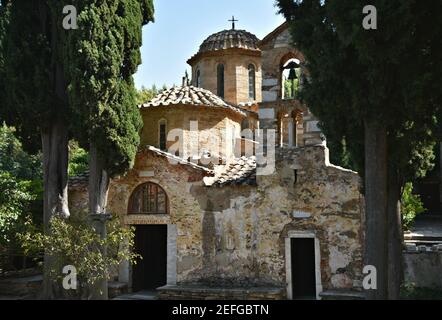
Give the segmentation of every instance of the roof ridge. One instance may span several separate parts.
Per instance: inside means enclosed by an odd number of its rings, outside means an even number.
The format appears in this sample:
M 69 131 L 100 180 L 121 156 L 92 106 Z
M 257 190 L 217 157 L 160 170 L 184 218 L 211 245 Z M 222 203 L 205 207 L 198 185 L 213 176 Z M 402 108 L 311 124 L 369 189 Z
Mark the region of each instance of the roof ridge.
M 179 104 L 184 105 L 199 106 L 223 108 L 228 109 L 246 116 L 246 112 L 241 108 L 232 105 L 210 91 L 203 88 L 195 87 L 191 85 L 187 86 L 177 86 L 164 91 L 160 93 L 152 99 L 144 104 L 140 105 L 140 109 L 143 109 L 152 107 L 177 105 Z

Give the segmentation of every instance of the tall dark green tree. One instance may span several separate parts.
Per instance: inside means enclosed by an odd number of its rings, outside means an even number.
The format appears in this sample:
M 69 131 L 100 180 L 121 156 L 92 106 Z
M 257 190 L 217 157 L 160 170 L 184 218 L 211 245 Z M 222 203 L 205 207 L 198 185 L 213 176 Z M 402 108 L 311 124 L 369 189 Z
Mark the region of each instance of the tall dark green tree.
M 137 105 L 137 92 L 134 86 L 133 75 L 141 62 L 140 49 L 142 42 L 142 26 L 153 20 L 154 9 L 152 0 L 77 0 L 71 2 L 78 10 L 78 29 L 69 33 L 69 39 L 65 58 L 69 73 L 69 101 L 77 122 L 73 131 L 83 145 L 89 149 L 89 167 L 90 171 L 89 182 L 89 210 L 95 220 L 95 227 L 104 237 L 106 209 L 110 178 L 124 173 L 133 166 L 134 159 L 140 142 L 139 133 L 142 126 L 142 120 Z M 107 298 L 107 286 L 104 278 L 93 298 Z
M 364 1 L 312 0 L 297 1 L 289 0 L 279 0 L 278 4 L 281 11 L 289 21 L 294 42 L 306 57 L 309 76 L 303 89 L 303 98 L 321 122 L 323 130 L 333 145 L 342 145 L 343 140 L 354 163 L 362 170 L 365 182 L 366 222 L 365 263 L 377 267 L 378 288 L 369 292 L 369 298 L 397 298 L 400 273 L 400 225 L 397 211 L 402 183 L 408 178 L 424 171 L 431 166 L 431 148 L 435 138 L 434 131 L 442 94 L 438 88 L 442 76 L 440 60 L 442 32 L 436 13 L 442 10 L 442 2 L 434 0 L 423 1 L 411 0 L 376 0 L 371 2 L 377 9 L 378 19 L 377 30 L 367 30 L 363 28 L 363 8 L 368 4 Z M 388 269 L 388 257 L 393 262 Z
M 1 0 L 0 13 L 0 71 L 2 79 L 0 116 L 10 125 L 14 125 L 26 146 L 41 146 L 43 153 L 45 197 L 44 221 L 47 226 L 52 215 L 69 216 L 67 193 L 68 137 L 70 132 L 75 136 L 89 149 L 90 159 L 90 212 L 94 215 L 105 213 L 109 180 L 112 176 L 123 173 L 132 166 L 139 141 L 138 133 L 142 123 L 135 101 L 136 95 L 132 77 L 141 61 L 140 52 L 142 26 L 153 20 L 153 0 L 84 0 L 70 1 L 40 0 L 36 1 L 20 0 Z M 78 13 L 78 29 L 63 29 L 63 8 L 67 5 L 74 5 Z M 45 262 L 45 298 L 55 297 L 49 277 L 50 260 Z M 106 298 L 107 286 L 103 284 L 100 297 Z M 103 224 L 98 224 L 97 229 L 102 228 Z
M 67 181 L 68 147 L 68 118 L 70 114 L 66 89 L 67 85 L 63 60 L 62 49 L 65 44 L 65 31 L 60 27 L 63 16 L 54 6 L 55 1 L 34 1 L 18 0 L 12 1 L 2 0 L 1 7 L 2 34 L 1 38 L 2 84 L 0 117 L 15 127 L 25 147 L 34 151 L 41 148 L 43 156 L 44 206 L 44 222 L 47 227 L 52 216 L 57 215 L 69 217 Z M 45 256 L 45 270 L 44 291 L 47 298 L 53 297 L 52 285 L 47 271 L 51 264 L 51 257 Z

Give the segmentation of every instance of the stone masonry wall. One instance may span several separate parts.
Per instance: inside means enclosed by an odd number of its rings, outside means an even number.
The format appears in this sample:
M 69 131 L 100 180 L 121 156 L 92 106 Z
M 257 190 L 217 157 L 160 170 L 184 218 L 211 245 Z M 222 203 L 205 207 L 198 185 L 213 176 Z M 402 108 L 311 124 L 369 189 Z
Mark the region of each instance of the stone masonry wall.
M 282 100 L 282 66 L 289 60 L 294 58 L 299 60 L 304 73 L 306 72 L 303 67 L 304 57 L 297 49 L 293 47 L 288 27 L 265 43 L 261 45 L 262 55 L 263 81 L 262 88 L 263 102 L 260 106 L 261 113 L 266 115 L 264 117 L 260 116 L 263 120 L 271 120 L 276 121 L 279 111 L 290 112 L 297 109 L 302 110 L 303 128 L 303 135 L 300 145 L 314 145 L 322 142 L 322 135 L 318 125 L 318 119 L 304 106 L 300 105 L 299 101 L 295 100 Z M 261 128 L 270 129 L 277 129 L 277 123 L 271 125 L 261 124 Z M 273 109 L 274 113 L 270 117 L 268 112 L 269 108 Z
M 175 225 L 177 229 L 176 250 L 176 285 L 200 285 L 210 287 L 270 287 L 285 288 L 286 274 L 285 240 L 291 232 L 313 232 L 319 241 L 322 290 L 360 287 L 361 282 L 362 202 L 359 191 L 360 179 L 356 173 L 333 166 L 328 163 L 328 150 L 322 146 L 280 150 L 277 155 L 275 172 L 271 176 L 257 176 L 258 186 L 205 187 L 202 182 L 205 172 L 186 165 L 172 165 L 165 158 L 147 151 L 138 153 L 135 168 L 125 176 L 112 181 L 109 196 L 109 211 L 120 216 L 126 225 L 161 224 Z M 137 186 L 146 182 L 158 183 L 165 190 L 169 198 L 170 215 L 127 215 L 129 198 Z M 77 194 L 70 199 L 80 199 Z
M 197 70 L 200 70 L 201 76 L 201 87 L 210 91 L 217 95 L 217 66 L 224 63 L 225 71 L 225 100 L 229 103 L 236 105 L 250 101 L 248 93 L 249 86 L 248 81 L 248 68 L 249 64 L 254 64 L 256 72 L 256 102 L 262 101 L 262 91 L 261 87 L 262 79 L 261 56 L 248 55 L 243 51 L 238 51 L 234 50 L 224 50 L 222 56 L 212 56 L 204 57 L 192 66 L 193 79 L 196 79 Z
M 244 117 L 240 114 L 220 108 L 211 108 L 190 106 L 176 106 L 172 107 L 166 107 L 150 108 L 142 111 L 144 126 L 141 135 L 141 146 L 150 145 L 159 148 L 159 121 L 163 119 L 167 121 L 167 130 L 168 134 L 172 130 L 182 128 L 183 135 L 182 142 L 186 150 L 191 150 L 192 146 L 199 146 L 199 150 L 219 150 L 228 157 L 232 156 L 233 150 L 232 142 L 229 144 L 225 143 L 221 144 L 221 131 L 224 130 L 231 132 L 233 137 L 240 137 L 241 126 L 241 122 Z M 198 121 L 198 132 L 189 130 L 191 121 Z M 175 141 L 168 141 L 167 148 L 175 144 Z M 215 145 L 222 146 L 218 148 L 214 148 Z
M 171 165 L 166 158 L 148 152 L 140 152 L 137 157 L 135 167 L 125 176 L 112 181 L 109 193 L 108 206 L 109 211 L 120 216 L 123 222 L 128 225 L 177 225 L 177 249 L 176 253 L 177 267 L 177 281 L 183 281 L 192 270 L 202 266 L 202 224 L 203 212 L 195 198 L 189 193 L 193 186 L 201 186 L 204 173 L 185 165 Z M 169 215 L 127 215 L 129 199 L 136 187 L 147 182 L 156 183 L 164 189 L 169 199 Z
M 282 150 L 276 161 L 277 170 L 273 175 L 258 177 L 258 187 L 226 187 L 209 189 L 204 196 L 200 188 L 195 187 L 193 192 L 203 208 L 203 228 L 202 232 L 203 246 L 202 268 L 196 268 L 185 277 L 184 283 L 198 282 L 206 285 L 243 286 L 267 286 L 286 287 L 285 238 L 293 231 L 300 232 L 304 231 L 313 232 L 319 241 L 320 245 L 322 288 L 327 289 L 347 289 L 361 286 L 362 252 L 362 200 L 359 192 L 360 180 L 357 174 L 328 164 L 327 149 L 322 146 Z

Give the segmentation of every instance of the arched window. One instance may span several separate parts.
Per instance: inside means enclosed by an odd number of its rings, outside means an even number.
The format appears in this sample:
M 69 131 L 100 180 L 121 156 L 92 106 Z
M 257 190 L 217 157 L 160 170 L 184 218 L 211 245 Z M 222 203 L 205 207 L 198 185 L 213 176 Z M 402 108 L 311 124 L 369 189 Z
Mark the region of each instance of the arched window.
M 281 95 L 282 99 L 295 99 L 298 94 L 300 86 L 301 71 L 300 64 L 300 60 L 295 58 L 291 58 L 282 64 L 282 72 L 281 87 L 282 91 Z
M 251 63 L 248 67 L 248 71 L 249 89 L 249 99 L 254 100 L 256 100 L 256 77 L 255 66 L 252 64 Z
M 195 82 L 196 87 L 201 87 L 201 71 L 198 69 L 196 73 L 196 84 Z
M 130 198 L 129 203 L 128 214 L 168 214 L 168 200 L 167 196 L 165 192 L 161 187 L 156 184 L 152 183 L 146 183 L 137 187 L 133 193 Z
M 224 73 L 224 69 L 225 69 L 223 64 L 219 64 L 217 67 L 217 95 L 222 98 L 224 98 L 224 94 L 225 90 L 224 85 L 224 78 L 225 80 Z
M 159 148 L 164 151 L 166 151 L 167 145 L 167 124 L 166 120 L 162 119 L 164 120 L 160 120 L 158 126 L 158 131 L 159 137 L 158 135 L 159 144 Z

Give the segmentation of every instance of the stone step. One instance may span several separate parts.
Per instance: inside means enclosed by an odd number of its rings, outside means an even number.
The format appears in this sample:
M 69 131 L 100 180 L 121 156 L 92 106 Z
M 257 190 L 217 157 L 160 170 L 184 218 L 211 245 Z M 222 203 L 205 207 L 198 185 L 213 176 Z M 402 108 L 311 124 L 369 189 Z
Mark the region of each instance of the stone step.
M 133 293 L 129 293 L 122 295 L 118 296 L 112 299 L 113 300 L 158 300 L 158 293 L 155 291 L 145 291 L 141 292 Z
M 43 280 L 43 275 L 33 275 L 35 276 L 20 277 L 8 278 L 0 280 L 0 296 L 16 296 L 21 297 L 35 295 L 40 290 Z
M 245 288 L 241 287 L 236 288 L 222 287 L 212 287 L 196 285 L 190 285 L 176 286 L 168 285 L 157 289 L 159 293 L 159 300 L 183 300 L 181 299 L 189 300 L 280 300 L 285 298 L 285 289 L 278 287 L 249 287 Z
M 115 281 L 112 281 L 108 282 L 108 293 L 109 299 L 113 299 L 114 298 L 125 294 L 128 293 L 128 287 L 127 283 L 119 282 Z
M 324 300 L 365 300 L 365 296 L 363 292 L 351 290 L 328 290 L 319 294 L 323 301 Z

